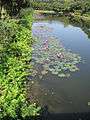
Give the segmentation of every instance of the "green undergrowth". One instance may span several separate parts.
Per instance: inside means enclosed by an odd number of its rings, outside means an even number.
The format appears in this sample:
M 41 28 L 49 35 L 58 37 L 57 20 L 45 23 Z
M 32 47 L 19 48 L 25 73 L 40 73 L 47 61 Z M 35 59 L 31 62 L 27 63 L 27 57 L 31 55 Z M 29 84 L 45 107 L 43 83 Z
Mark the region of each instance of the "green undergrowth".
M 32 74 L 27 71 L 31 68 L 31 65 L 29 63 L 31 59 L 32 55 L 31 56 L 32 51 L 32 47 L 31 47 L 33 40 L 32 41 L 31 29 L 33 17 L 32 14 L 33 14 L 31 10 L 27 9 L 28 10 L 22 10 L 21 14 L 20 15 L 20 19 L 18 20 L 13 19 L 9 19 L 2 21 L 1 19 L 0 24 L 0 120 L 3 119 L 8 118 L 9 120 L 9 117 L 15 119 L 15 120 L 20 119 L 24 119 L 25 117 L 38 115 L 38 110 L 39 112 L 40 108 L 36 106 L 36 104 L 29 103 L 26 99 L 26 91 L 25 87 L 26 81 L 26 76 Z

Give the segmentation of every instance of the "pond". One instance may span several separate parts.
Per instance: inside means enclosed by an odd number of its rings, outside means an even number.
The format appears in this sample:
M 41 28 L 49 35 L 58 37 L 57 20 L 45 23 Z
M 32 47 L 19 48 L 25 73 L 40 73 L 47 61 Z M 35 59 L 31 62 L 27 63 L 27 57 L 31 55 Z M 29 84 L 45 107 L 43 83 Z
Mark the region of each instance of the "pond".
M 85 23 L 82 21 L 75 21 L 71 19 L 71 20 L 66 17 L 55 17 L 57 16 L 50 17 L 44 16 L 44 19 L 39 19 L 33 22 L 32 32 L 34 39 L 36 39 L 35 43 L 33 45 L 32 63 L 33 67 L 32 71 L 34 75 L 29 77 L 29 81 L 27 86 L 28 94 L 28 99 L 31 101 L 36 102 L 43 107 L 44 106 L 48 106 L 49 111 L 55 113 L 83 112 L 87 112 L 90 111 L 90 59 L 90 37 L 89 39 L 90 33 L 90 26 Z

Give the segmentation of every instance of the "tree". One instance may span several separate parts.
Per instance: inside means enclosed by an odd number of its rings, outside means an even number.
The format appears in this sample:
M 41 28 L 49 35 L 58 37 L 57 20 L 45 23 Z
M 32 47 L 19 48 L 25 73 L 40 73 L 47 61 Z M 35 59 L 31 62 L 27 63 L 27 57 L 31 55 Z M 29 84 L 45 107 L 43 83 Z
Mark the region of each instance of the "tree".
M 25 6 L 28 2 L 29 1 L 31 0 L 1 0 L 0 3 L 0 18 L 5 18 L 5 17 L 8 13 L 10 16 L 15 15 L 19 12 L 22 7 L 26 7 Z

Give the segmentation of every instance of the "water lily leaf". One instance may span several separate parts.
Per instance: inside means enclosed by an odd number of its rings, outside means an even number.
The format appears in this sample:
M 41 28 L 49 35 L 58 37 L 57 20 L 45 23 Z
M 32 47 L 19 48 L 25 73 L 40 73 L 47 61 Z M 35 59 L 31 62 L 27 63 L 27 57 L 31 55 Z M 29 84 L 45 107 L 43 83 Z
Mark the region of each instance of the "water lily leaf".
M 52 74 L 57 75 L 59 73 L 56 71 L 52 71 Z
M 78 63 L 81 62 L 81 57 L 77 54 L 72 53 L 71 50 L 67 50 L 65 49 L 60 41 L 51 34 L 50 33 L 51 28 L 49 26 L 45 25 L 37 25 L 37 26 L 33 28 L 33 37 L 34 35 L 35 39 L 39 39 L 35 41 L 37 42 L 33 45 L 33 53 L 32 57 L 35 62 L 36 62 L 35 64 L 39 64 L 42 65 L 43 69 L 43 71 L 39 71 L 37 72 L 41 72 L 42 75 L 44 75 L 48 73 L 48 71 L 50 71 L 52 75 L 53 74 L 58 75 L 60 77 L 69 77 L 71 72 L 75 72 L 75 71 L 79 70 L 77 66 Z M 33 65 L 34 67 L 34 63 Z
M 65 74 L 66 77 L 70 77 L 70 74 L 68 73 Z
M 41 75 L 39 75 L 39 77 L 41 80 L 43 76 Z
M 88 102 L 88 106 L 90 106 L 90 102 Z
M 42 73 L 40 74 L 44 75 L 48 73 L 49 72 L 44 70 L 40 72 Z
M 57 75 L 60 77 L 65 77 L 67 76 L 63 73 Z
M 51 72 L 55 70 L 51 68 L 49 68 L 49 72 L 50 70 Z

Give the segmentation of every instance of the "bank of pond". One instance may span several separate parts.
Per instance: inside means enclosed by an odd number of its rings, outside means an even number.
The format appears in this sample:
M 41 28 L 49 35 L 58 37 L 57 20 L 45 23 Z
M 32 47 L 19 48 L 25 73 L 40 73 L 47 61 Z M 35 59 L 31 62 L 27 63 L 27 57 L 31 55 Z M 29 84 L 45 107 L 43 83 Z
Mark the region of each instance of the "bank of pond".
M 77 16 L 56 14 L 54 11 L 37 11 L 37 10 L 33 13 L 32 9 L 25 9 L 27 10 L 22 10 L 18 17 L 14 18 L 15 19 L 8 18 L 4 20 L 0 20 L 0 119 L 16 119 L 14 120 L 23 119 L 41 119 L 45 118 L 45 120 L 48 115 L 52 116 L 61 113 L 90 112 L 90 95 L 86 93 L 90 90 L 90 84 L 89 80 L 90 76 L 88 71 L 90 71 L 90 57 L 89 53 L 90 49 L 90 21 Z

